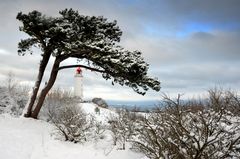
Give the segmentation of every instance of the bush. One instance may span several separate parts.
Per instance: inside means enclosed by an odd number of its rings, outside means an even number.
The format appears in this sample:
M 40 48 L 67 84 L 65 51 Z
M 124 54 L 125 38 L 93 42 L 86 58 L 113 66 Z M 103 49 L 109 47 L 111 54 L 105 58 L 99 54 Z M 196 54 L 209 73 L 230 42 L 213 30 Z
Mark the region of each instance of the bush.
M 92 101 L 94 103 L 100 107 L 104 108 L 108 108 L 108 103 L 107 105 L 106 101 L 101 98 L 93 98 Z
M 207 158 L 211 159 L 226 158 L 240 158 L 240 122 L 239 117 L 223 108 L 222 102 L 223 98 L 213 98 L 218 100 L 212 100 L 214 94 L 210 94 L 208 102 L 203 102 L 191 105 L 191 103 L 181 102 L 180 95 L 175 101 L 165 96 L 164 104 L 165 108 L 159 108 L 157 112 L 151 112 L 148 116 L 137 121 L 135 131 L 137 135 L 134 136 L 132 141 L 133 145 L 133 150 L 143 153 L 150 159 L 169 158 L 183 159 L 187 158 L 191 159 L 203 159 Z M 205 109 L 191 109 L 196 108 L 196 105 Z M 219 109 L 213 109 L 213 107 L 217 108 Z
M 240 98 L 236 92 L 229 90 L 226 91 L 219 88 L 215 88 L 208 91 L 209 97 L 207 101 L 207 106 L 212 108 L 214 110 L 218 111 L 222 109 L 226 109 L 224 110 L 229 111 L 232 113 L 237 116 L 240 116 Z
M 69 106 L 61 108 L 58 112 L 49 112 L 49 115 L 52 123 L 54 124 L 59 135 L 65 138 L 66 141 L 70 141 L 75 143 L 79 142 L 83 142 L 86 141 L 89 133 L 89 131 L 92 126 L 91 121 L 87 119 L 87 118 L 86 114 L 82 111 L 80 107 L 76 106 Z
M 77 98 L 73 97 L 71 91 L 64 90 L 59 88 L 55 88 L 57 89 L 54 89 L 48 94 L 44 103 L 44 105 L 40 112 L 39 117 L 39 118 L 47 121 L 51 120 L 49 118 L 49 112 L 52 113 L 60 113 L 57 111 L 62 111 L 63 108 L 70 106 L 77 106 L 79 103 Z
M 6 85 L 0 86 L 0 113 L 8 113 L 15 116 L 19 116 L 22 114 L 23 110 L 27 103 L 28 99 L 28 93 L 30 89 L 29 89 L 30 87 L 22 85 L 20 85 L 18 81 L 15 80 L 14 74 L 10 73 L 9 74 L 5 83 L 3 82 Z
M 118 141 L 122 146 L 121 150 L 125 150 L 125 145 L 128 140 L 133 136 L 134 132 L 135 125 L 134 123 L 137 117 L 134 114 L 136 113 L 132 113 L 127 110 L 122 108 L 122 109 L 117 110 L 117 114 L 116 116 L 112 116 L 109 120 L 109 125 L 110 123 L 109 131 L 110 129 L 113 140 L 114 143 L 112 144 L 116 145 Z
M 100 110 L 97 105 L 94 110 L 96 114 L 100 115 Z
M 44 119 L 51 122 L 55 125 L 56 130 L 56 134 L 63 138 L 67 141 L 75 142 L 75 143 L 79 142 L 83 142 L 86 141 L 88 136 L 89 130 L 92 126 L 92 122 L 91 118 L 87 118 L 87 114 L 82 110 L 77 98 L 73 97 L 73 96 L 70 91 L 62 90 L 58 88 L 53 90 L 48 94 L 48 95 L 44 104 L 44 109 L 41 110 L 40 114 L 40 118 Z
M 94 141 L 99 141 L 97 140 L 104 139 L 106 137 L 104 133 L 106 130 L 106 125 L 101 122 L 98 121 L 93 118 L 91 119 L 93 119 L 92 122 L 92 127 L 93 131 L 92 129 L 93 135 L 92 133 Z

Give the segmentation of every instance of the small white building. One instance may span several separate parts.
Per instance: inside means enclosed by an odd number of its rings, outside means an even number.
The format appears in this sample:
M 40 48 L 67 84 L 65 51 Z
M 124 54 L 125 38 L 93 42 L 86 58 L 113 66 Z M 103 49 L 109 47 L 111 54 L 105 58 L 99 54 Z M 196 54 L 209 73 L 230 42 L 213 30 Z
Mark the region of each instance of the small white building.
M 74 92 L 74 96 L 80 98 L 82 101 L 83 99 L 83 80 L 82 71 L 80 67 L 79 66 L 76 70 L 75 76 L 73 77 L 75 77 Z

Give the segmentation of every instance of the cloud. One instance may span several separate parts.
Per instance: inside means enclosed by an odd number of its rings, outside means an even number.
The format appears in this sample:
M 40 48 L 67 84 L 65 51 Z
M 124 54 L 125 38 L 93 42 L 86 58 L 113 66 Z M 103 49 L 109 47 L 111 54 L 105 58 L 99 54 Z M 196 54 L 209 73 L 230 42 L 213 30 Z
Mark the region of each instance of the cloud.
M 240 89 L 239 71 L 240 63 L 239 45 L 240 37 L 240 0 L 218 0 L 217 2 L 213 0 L 208 1 L 196 0 L 189 1 L 185 0 L 180 1 L 170 0 L 167 1 L 163 0 L 156 1 L 152 0 L 145 0 L 141 1 L 129 0 L 112 1 L 106 0 L 101 1 L 81 0 L 71 0 L 67 1 L 61 0 L 41 0 L 37 1 L 25 0 L 15 0 L 13 1 L 0 1 L 0 12 L 2 16 L 0 24 L 0 79 L 3 79 L 6 74 L 10 71 L 14 72 L 19 79 L 25 81 L 34 81 L 36 77 L 40 58 L 39 51 L 35 50 L 33 56 L 28 55 L 21 57 L 17 55 L 17 44 L 22 38 L 26 38 L 27 34 L 21 33 L 18 29 L 20 23 L 16 20 L 16 16 L 19 11 L 28 12 L 35 9 L 40 11 L 47 15 L 58 16 L 58 11 L 67 8 L 71 7 L 78 10 L 81 14 L 90 15 L 102 15 L 112 20 L 116 19 L 123 32 L 121 44 L 129 50 L 141 50 L 145 59 L 150 65 L 150 74 L 159 78 L 162 83 L 162 91 L 171 93 L 186 92 L 190 94 L 202 92 L 212 86 L 219 84 L 228 87 L 228 86 Z M 133 92 L 131 88 L 117 86 L 112 86 L 111 82 L 101 79 L 101 75 L 93 72 L 84 71 L 85 89 L 85 96 L 90 97 L 101 96 L 108 99 L 154 99 L 159 98 L 159 93 L 151 91 L 143 97 Z M 72 87 L 74 82 L 74 69 L 61 71 L 58 76 L 55 86 Z M 52 62 L 50 62 L 44 79 L 46 82 L 50 71 Z M 69 61 L 65 63 L 75 63 L 75 61 Z
M 6 55 L 10 54 L 7 50 L 3 49 L 0 48 L 0 55 Z
M 206 32 L 198 31 L 200 32 L 196 32 L 192 34 L 192 39 L 206 40 L 210 40 L 215 37 L 214 36 L 214 35 L 210 33 Z

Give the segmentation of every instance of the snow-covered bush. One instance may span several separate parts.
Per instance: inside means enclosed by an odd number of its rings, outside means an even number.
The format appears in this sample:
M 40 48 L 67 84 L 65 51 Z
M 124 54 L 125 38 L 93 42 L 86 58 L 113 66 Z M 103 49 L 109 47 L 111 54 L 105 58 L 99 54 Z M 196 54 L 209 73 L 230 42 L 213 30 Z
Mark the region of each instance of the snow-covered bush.
M 133 150 L 143 153 L 150 159 L 169 158 L 175 158 L 179 159 L 183 158 L 196 159 L 201 159 L 236 158 L 240 158 L 240 119 L 238 116 L 234 116 L 231 112 L 227 111 L 223 108 L 221 108 L 214 110 L 210 107 L 193 111 L 190 104 L 185 102 L 181 102 L 180 95 L 175 102 L 166 96 L 165 101 L 165 108 L 160 109 L 156 112 L 151 112 L 148 116 L 137 121 L 135 132 L 137 133 L 132 140 L 133 146 Z M 211 103 L 211 99 L 210 102 L 205 103 L 205 106 L 210 106 L 217 103 Z M 196 108 L 196 104 L 194 104 L 192 108 Z M 198 105 L 204 105 L 203 103 Z
M 101 122 L 97 121 L 96 119 L 92 118 L 92 130 L 93 128 L 92 132 L 94 133 L 90 134 L 93 136 L 94 141 L 100 141 L 98 140 L 103 139 L 107 136 L 105 136 L 106 129 L 107 131 L 106 125 Z
M 228 111 L 229 111 L 235 115 L 238 116 L 240 116 L 240 96 L 235 92 L 231 90 L 225 90 L 218 88 L 213 88 L 215 89 L 211 89 L 208 91 L 209 97 L 207 101 L 207 106 L 212 108 L 213 109 L 217 111 L 223 109 L 223 108 Z
M 59 135 L 65 138 L 66 141 L 69 141 L 77 143 L 78 142 L 82 142 L 86 141 L 89 136 L 90 131 L 89 131 L 92 126 L 92 122 L 83 111 L 80 107 L 76 106 L 68 106 L 60 108 L 57 112 L 49 112 L 49 115 L 52 123 L 54 124 Z
M 30 87 L 24 85 L 20 85 L 19 82 L 16 81 L 13 74 L 11 73 L 9 73 L 8 77 L 5 83 L 4 81 L 2 86 L 0 86 L 0 113 L 8 113 L 15 116 L 19 116 L 21 115 L 24 108 L 27 103 L 28 99 L 28 95 L 29 89 Z
M 14 116 L 18 116 L 22 115 L 23 111 L 23 110 L 25 107 L 28 101 L 29 95 L 28 97 L 28 93 L 30 89 L 30 87 L 29 86 L 19 85 L 13 90 L 13 91 L 9 93 L 11 99 L 13 103 L 11 109 L 11 114 L 16 115 Z
M 57 88 L 50 92 L 48 95 L 43 108 L 40 113 L 40 118 L 52 122 L 56 126 L 57 134 L 64 138 L 65 140 L 75 142 L 83 142 L 87 140 L 90 141 L 97 141 L 104 138 L 104 133 L 106 129 L 105 125 L 95 119 L 93 115 L 85 113 L 81 108 L 81 104 L 79 101 L 79 99 L 73 96 L 70 91 L 68 91 Z
M 39 118 L 44 120 L 49 121 L 49 113 L 59 113 L 59 110 L 63 110 L 61 109 L 64 108 L 68 106 L 74 106 L 79 104 L 78 99 L 73 96 L 71 92 L 72 91 L 64 90 L 59 88 L 55 88 L 57 89 L 54 89 L 48 94 L 44 103 L 44 107 L 41 110 L 39 116 Z
M 80 106 L 77 98 L 73 97 L 73 96 L 70 91 L 68 91 L 57 88 L 52 91 L 48 94 L 47 98 L 44 104 L 44 109 L 41 110 L 40 114 L 40 118 L 51 122 L 55 125 L 56 130 L 56 134 L 63 138 L 67 141 L 78 142 L 82 142 L 86 140 L 88 136 L 89 130 L 92 126 L 92 122 L 91 118 L 87 118 L 87 114 L 82 110 Z
M 122 146 L 121 150 L 125 150 L 125 143 L 133 136 L 134 132 L 135 125 L 134 123 L 136 118 L 135 117 L 132 113 L 127 110 L 122 108 L 117 110 L 117 115 L 115 116 L 110 117 L 109 122 L 110 126 L 109 129 L 111 132 L 111 133 L 113 140 L 113 144 L 116 145 L 118 141 Z
M 7 93 L 7 89 L 3 87 L 0 87 L 0 113 L 4 113 L 9 111 L 7 110 L 11 105 L 10 101 L 11 101 L 9 94 Z

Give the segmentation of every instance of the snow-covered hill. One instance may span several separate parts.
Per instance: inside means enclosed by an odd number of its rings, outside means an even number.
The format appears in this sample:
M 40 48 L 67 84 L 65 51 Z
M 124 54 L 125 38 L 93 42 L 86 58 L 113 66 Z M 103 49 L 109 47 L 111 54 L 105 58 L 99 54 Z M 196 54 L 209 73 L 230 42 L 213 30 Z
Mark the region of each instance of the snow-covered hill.
M 135 153 L 128 149 L 123 151 L 124 150 L 117 150 L 117 147 L 113 147 L 111 139 L 107 138 L 94 143 L 95 142 L 89 142 L 82 144 L 76 144 L 69 142 L 61 141 L 55 138 L 54 134 L 53 136 L 54 129 L 53 125 L 41 120 L 35 120 L 27 118 L 15 118 L 7 114 L 0 114 L 0 159 L 79 159 L 133 159 L 140 159 L 144 158 L 142 154 Z M 82 105 L 83 110 L 87 113 L 95 115 L 98 120 L 102 121 L 106 121 L 108 115 L 114 112 L 107 109 L 100 108 L 100 114 L 96 114 L 94 110 L 96 106 L 90 103 Z
M 115 112 L 109 109 L 105 108 L 98 107 L 97 105 L 93 103 L 82 103 L 81 105 L 80 103 L 80 107 L 84 110 L 84 112 L 91 115 L 95 117 L 96 120 L 101 122 L 106 123 L 111 116 L 115 116 L 116 114 Z M 95 109 L 97 106 L 99 109 L 99 113 L 96 113 Z

